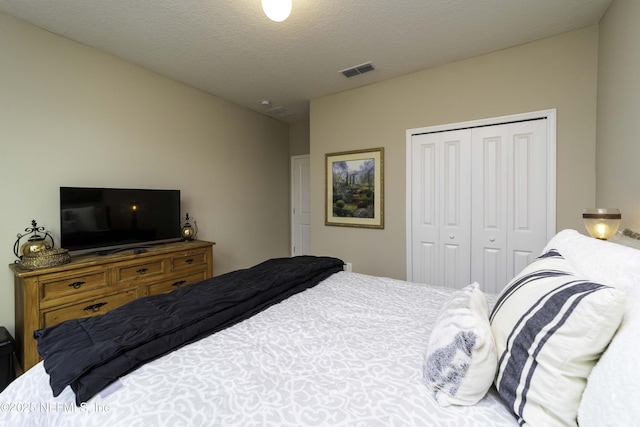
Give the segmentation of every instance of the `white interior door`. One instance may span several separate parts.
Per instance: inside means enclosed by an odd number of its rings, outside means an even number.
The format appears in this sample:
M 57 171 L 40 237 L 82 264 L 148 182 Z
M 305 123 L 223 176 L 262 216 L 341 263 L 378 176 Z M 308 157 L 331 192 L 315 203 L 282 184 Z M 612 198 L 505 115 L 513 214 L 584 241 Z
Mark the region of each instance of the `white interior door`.
M 483 127 L 473 129 L 472 202 L 473 209 L 472 222 L 472 271 L 471 275 L 472 281 L 478 281 L 486 292 L 498 293 L 507 281 L 536 258 L 546 243 L 547 207 L 546 199 L 547 185 L 547 121 L 543 119 Z
M 551 166 L 548 161 L 550 145 L 548 144 L 550 120 L 535 120 L 511 124 L 509 135 L 509 158 L 513 159 L 508 181 L 508 193 L 511 200 L 508 219 L 509 233 L 507 249 L 507 279 L 511 279 L 535 259 L 555 232 L 555 203 L 551 207 L 548 201 L 551 186 L 555 189 L 555 179 L 550 184 L 551 176 L 555 176 L 555 167 L 550 171 Z M 554 232 L 549 235 L 545 232 L 549 227 L 552 220 Z M 495 292 L 499 292 L 504 285 L 496 285 Z M 555 190 L 552 194 L 555 200 Z M 553 214 L 553 219 L 548 218 Z
M 291 190 L 292 194 L 291 201 L 292 206 L 291 256 L 310 255 L 310 158 L 308 154 L 301 156 L 294 156 L 291 160 Z
M 411 181 L 415 183 L 412 193 L 412 229 L 413 281 L 459 288 L 461 283 L 469 284 L 470 270 L 471 201 L 469 196 L 471 189 L 470 169 L 471 155 L 471 140 L 469 131 L 453 131 L 444 133 L 434 133 L 414 136 L 412 147 L 412 176 Z

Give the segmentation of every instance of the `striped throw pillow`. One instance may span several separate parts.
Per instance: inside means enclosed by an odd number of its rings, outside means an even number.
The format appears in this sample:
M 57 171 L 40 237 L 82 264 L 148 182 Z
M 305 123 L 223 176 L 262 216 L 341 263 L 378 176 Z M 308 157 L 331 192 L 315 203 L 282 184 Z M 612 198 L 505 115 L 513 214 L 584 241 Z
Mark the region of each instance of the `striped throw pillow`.
M 498 372 L 494 382 L 501 396 L 518 418 L 521 425 L 544 426 L 577 426 L 577 412 L 589 373 L 610 341 L 621 321 L 624 311 L 624 293 L 618 289 L 588 280 L 578 274 L 556 249 L 551 249 L 528 266 L 506 286 L 500 294 L 490 316 L 490 321 L 498 356 Z

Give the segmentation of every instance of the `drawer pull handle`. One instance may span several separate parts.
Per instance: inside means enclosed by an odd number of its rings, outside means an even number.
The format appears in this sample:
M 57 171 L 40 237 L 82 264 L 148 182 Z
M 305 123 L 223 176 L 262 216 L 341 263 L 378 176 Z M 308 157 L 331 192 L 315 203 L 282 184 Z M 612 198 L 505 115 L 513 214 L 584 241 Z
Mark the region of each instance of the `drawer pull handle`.
M 86 282 L 82 281 L 79 281 L 71 283 L 67 286 L 69 286 L 75 289 L 78 289 Z
M 138 272 L 136 273 L 142 274 L 146 273 L 147 269 L 148 268 L 142 268 L 135 271 Z
M 187 260 L 186 258 L 185 263 L 190 264 L 192 264 L 194 261 L 194 259 L 190 258 L 188 259 Z
M 177 288 L 179 288 L 184 284 L 187 282 L 184 280 L 180 280 L 182 281 L 178 281 L 172 284 L 171 286 L 173 286 Z
M 96 312 L 100 310 L 100 308 L 107 304 L 106 302 L 101 302 L 99 303 L 98 303 L 91 305 L 88 306 L 83 309 L 85 311 Z

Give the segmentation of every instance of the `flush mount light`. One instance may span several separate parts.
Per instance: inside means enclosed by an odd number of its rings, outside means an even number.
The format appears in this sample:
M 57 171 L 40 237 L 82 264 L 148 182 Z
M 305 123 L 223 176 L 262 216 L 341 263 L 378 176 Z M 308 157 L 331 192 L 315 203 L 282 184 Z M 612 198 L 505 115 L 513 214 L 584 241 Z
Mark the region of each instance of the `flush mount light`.
M 281 22 L 287 19 L 291 12 L 292 8 L 292 0 L 262 0 L 262 7 L 267 17 L 273 21 L 277 22 Z

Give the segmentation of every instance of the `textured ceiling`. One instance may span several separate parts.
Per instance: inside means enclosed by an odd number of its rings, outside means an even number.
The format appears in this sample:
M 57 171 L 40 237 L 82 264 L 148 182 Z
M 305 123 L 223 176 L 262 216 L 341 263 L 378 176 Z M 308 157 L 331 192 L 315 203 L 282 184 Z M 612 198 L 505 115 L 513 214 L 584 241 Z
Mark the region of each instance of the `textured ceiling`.
M 262 11 L 259 0 L 0 0 L 0 11 L 65 37 L 93 47 L 253 110 L 265 113 L 290 123 L 307 120 L 310 99 L 489 52 L 525 43 L 598 23 L 613 0 L 293 0 L 293 10 L 289 19 L 281 23 L 271 22 Z M 347 79 L 339 71 L 372 60 L 375 71 Z M 271 100 L 271 107 L 260 105 L 263 99 Z

